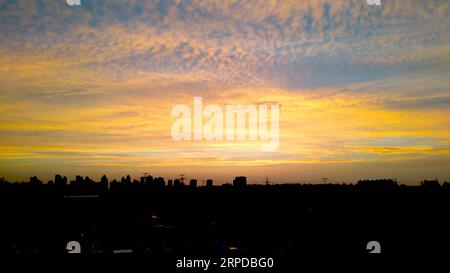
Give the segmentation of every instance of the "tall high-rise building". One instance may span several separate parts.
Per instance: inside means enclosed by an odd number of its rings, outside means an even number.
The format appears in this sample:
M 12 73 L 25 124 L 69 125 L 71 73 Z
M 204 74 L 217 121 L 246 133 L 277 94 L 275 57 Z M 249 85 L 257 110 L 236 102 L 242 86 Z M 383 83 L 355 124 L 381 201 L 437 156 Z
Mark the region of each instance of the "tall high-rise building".
M 243 187 L 247 185 L 247 178 L 244 176 L 237 176 L 239 177 L 235 177 L 235 179 L 233 181 L 233 186 L 239 187 Z

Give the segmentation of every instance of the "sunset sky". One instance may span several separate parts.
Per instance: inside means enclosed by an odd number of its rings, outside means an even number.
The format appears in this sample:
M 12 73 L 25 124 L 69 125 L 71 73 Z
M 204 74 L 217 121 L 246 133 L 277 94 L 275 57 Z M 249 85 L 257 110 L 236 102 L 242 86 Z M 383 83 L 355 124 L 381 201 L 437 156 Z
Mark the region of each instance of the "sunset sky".
M 103 173 L 114 179 L 129 174 L 136 178 L 146 172 L 169 179 L 183 173 L 189 178 L 213 178 L 219 183 L 228 182 L 236 175 L 246 175 L 251 183 L 262 183 L 267 176 L 271 182 L 320 182 L 322 177 L 328 177 L 330 182 L 354 182 L 361 178 L 396 178 L 402 183 L 417 183 L 424 179 L 450 180 L 450 0 L 384 0 L 382 6 L 369 6 L 365 0 L 257 1 L 135 1 L 81 0 L 81 7 L 69 7 L 64 0 L 0 0 L 0 175 L 11 181 L 28 180 L 29 175 L 37 175 L 46 182 L 59 172 L 72 179 L 77 173 L 97 180 Z M 193 105 L 193 96 L 202 96 L 204 104 L 239 104 L 278 103 L 280 107 L 280 145 L 276 152 L 261 152 L 260 142 L 238 141 L 174 141 L 169 133 L 176 119 L 169 114 L 175 104 Z

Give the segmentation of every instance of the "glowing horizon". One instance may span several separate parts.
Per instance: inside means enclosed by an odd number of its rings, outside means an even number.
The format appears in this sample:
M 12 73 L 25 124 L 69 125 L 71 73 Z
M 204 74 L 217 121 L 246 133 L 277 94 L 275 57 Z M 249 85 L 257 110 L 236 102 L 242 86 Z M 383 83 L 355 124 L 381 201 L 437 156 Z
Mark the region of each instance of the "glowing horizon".
M 78 174 L 97 179 L 104 174 L 113 179 L 129 174 L 137 178 L 145 172 L 171 179 L 182 173 L 200 180 L 210 178 L 223 183 L 239 175 L 247 175 L 250 182 L 263 182 L 266 176 L 273 182 L 319 181 L 323 176 L 334 182 L 351 182 L 364 178 L 396 178 L 402 183 L 416 183 L 424 179 L 450 180 L 450 46 L 450 3 L 446 1 L 388 1 L 381 7 L 370 6 L 364 1 L 128 1 L 82 1 L 81 7 L 70 7 L 62 1 L 5 1 L 0 1 L 0 164 L 0 176 L 12 181 L 25 180 L 35 174 L 46 182 L 58 173 L 71 178 Z M 173 141 L 170 134 L 173 121 L 169 111 L 177 104 L 191 105 L 195 96 L 202 97 L 205 104 L 255 104 L 273 102 L 280 104 L 280 142 L 277 152 L 260 152 L 259 142 Z

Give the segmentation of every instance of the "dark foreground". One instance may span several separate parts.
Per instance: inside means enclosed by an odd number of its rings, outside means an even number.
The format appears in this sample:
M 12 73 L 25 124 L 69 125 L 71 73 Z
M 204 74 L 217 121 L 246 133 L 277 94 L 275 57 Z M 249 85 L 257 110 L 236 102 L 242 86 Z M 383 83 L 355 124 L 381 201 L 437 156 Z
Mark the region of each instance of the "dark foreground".
M 67 253 L 66 246 L 69 241 L 79 241 L 83 253 L 101 253 L 124 252 L 161 254 L 168 253 L 209 253 L 213 254 L 230 253 L 270 255 L 280 255 L 297 253 L 348 252 L 367 253 L 366 245 L 370 241 L 379 241 L 383 253 L 416 252 L 450 252 L 450 186 L 433 186 L 411 187 L 392 185 L 307 185 L 191 187 L 147 187 L 139 185 L 130 185 L 108 190 L 100 188 L 92 192 L 75 192 L 52 185 L 1 184 L 0 190 L 1 225 L 0 230 L 0 252 L 15 253 Z

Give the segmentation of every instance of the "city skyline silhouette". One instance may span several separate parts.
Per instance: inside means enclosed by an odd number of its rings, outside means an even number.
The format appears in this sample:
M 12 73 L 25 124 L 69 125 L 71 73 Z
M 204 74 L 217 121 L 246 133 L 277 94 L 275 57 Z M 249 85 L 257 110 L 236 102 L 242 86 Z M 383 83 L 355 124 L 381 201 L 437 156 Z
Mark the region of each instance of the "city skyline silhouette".
M 201 186 L 196 179 L 178 179 L 165 181 L 162 177 L 146 176 L 139 180 L 126 175 L 119 181 L 110 181 L 104 175 L 100 182 L 94 182 L 88 177 L 78 176 L 70 182 L 65 176 L 56 175 L 53 182 L 45 184 L 34 176 L 27 183 L 10 183 L 0 180 L 0 204 L 4 209 L 0 217 L 4 225 L 0 225 L 0 253 L 18 253 L 27 254 L 40 253 L 57 254 L 67 253 L 66 245 L 71 241 L 81 245 L 81 253 L 89 255 L 115 253 L 128 253 L 158 255 L 271 255 L 295 255 L 309 253 L 368 253 L 370 249 L 366 245 L 380 244 L 382 253 L 450 253 L 449 223 L 446 219 L 450 208 L 450 183 L 427 179 L 417 186 L 402 185 L 393 179 L 361 180 L 354 184 L 264 184 L 256 185 L 248 184 L 245 176 L 237 176 L 231 184 L 215 185 L 213 180 Z
M 219 268 L 217 257 L 222 257 L 232 269 L 235 262 L 262 258 L 276 265 L 263 272 L 276 272 L 279 267 L 293 262 L 297 270 L 308 254 L 394 254 L 450 253 L 450 45 L 450 1 L 437 0 L 381 1 L 351 0 L 144 0 L 134 1 L 112 0 L 51 1 L 33 0 L 0 0 L 0 254 L 64 254 L 81 257 L 118 255 L 144 258 L 152 271 L 152 260 L 171 268 L 189 269 L 198 256 L 197 269 L 212 272 Z

